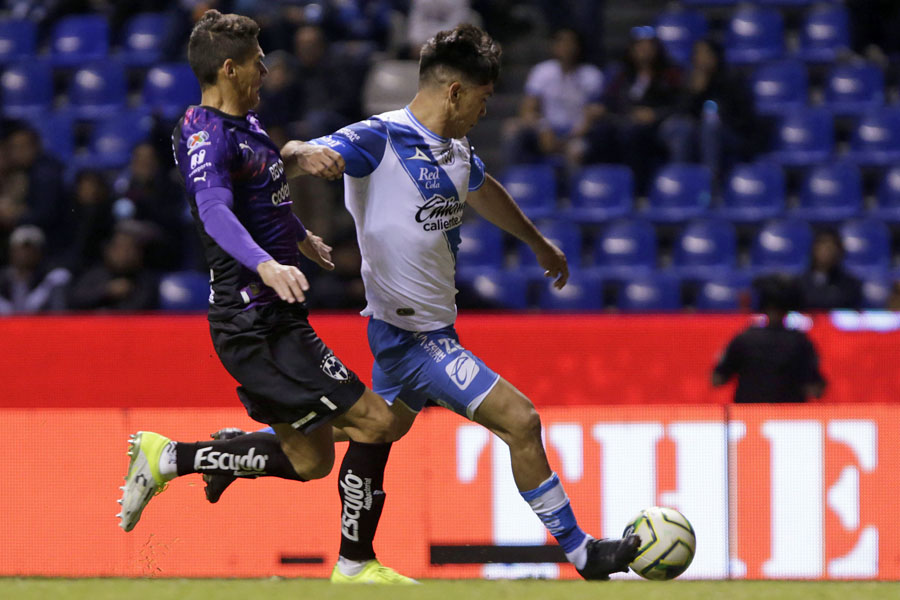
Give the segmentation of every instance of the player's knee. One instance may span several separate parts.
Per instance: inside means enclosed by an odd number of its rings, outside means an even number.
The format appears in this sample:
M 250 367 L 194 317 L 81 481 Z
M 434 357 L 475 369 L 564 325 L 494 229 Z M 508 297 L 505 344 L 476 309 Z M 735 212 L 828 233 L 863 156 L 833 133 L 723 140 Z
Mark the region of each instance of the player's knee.
M 334 464 L 334 452 L 323 455 L 312 457 L 305 457 L 301 459 L 292 459 L 291 462 L 294 469 L 301 478 L 308 481 L 324 478 L 330 474 Z
M 522 440 L 540 440 L 541 434 L 541 422 L 539 414 L 530 401 L 527 405 L 523 406 L 512 415 L 510 419 L 510 432 L 515 439 Z

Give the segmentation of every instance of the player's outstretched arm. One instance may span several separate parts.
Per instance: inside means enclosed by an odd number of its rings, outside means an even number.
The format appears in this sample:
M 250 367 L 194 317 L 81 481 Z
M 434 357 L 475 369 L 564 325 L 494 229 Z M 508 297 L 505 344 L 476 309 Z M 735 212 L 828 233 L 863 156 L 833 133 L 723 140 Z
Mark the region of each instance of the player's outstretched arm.
M 554 286 L 559 289 L 566 284 L 569 274 L 566 256 L 560 249 L 546 238 L 524 214 L 511 196 L 500 183 L 489 174 L 485 174 L 485 180 L 482 186 L 477 190 L 468 193 L 467 202 L 484 218 L 527 244 L 535 254 L 539 264 L 545 271 L 545 276 L 554 279 Z
M 345 169 L 345 161 L 339 153 L 328 147 L 297 140 L 293 140 L 286 143 L 280 152 L 284 161 L 288 178 L 292 178 L 302 175 L 310 175 L 332 180 L 341 179 Z

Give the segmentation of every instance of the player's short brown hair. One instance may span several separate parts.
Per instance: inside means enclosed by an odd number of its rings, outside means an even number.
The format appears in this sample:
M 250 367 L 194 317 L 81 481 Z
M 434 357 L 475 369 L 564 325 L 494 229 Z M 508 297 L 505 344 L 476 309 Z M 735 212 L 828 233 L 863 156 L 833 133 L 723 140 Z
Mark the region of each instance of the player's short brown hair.
M 215 85 L 219 70 L 227 58 L 239 63 L 248 59 L 256 52 L 258 45 L 259 26 L 252 18 L 235 14 L 223 14 L 216 10 L 212 9 L 205 12 L 195 25 L 190 36 L 188 51 L 188 61 L 202 88 Z
M 419 83 L 424 83 L 444 80 L 448 71 L 454 71 L 463 76 L 468 81 L 477 85 L 485 85 L 495 82 L 499 76 L 501 48 L 485 31 L 471 24 L 461 24 L 454 29 L 439 32 L 424 45 L 421 51 L 419 65 Z

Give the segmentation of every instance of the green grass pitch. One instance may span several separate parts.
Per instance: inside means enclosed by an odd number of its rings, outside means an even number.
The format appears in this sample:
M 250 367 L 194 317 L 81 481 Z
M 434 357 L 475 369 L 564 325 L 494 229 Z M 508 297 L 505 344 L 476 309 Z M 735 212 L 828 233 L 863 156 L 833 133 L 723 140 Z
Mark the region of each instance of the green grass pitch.
M 470 600 L 568 600 L 583 599 L 645 600 L 650 597 L 671 600 L 748 600 L 753 599 L 776 600 L 845 600 L 859 598 L 869 600 L 895 600 L 900 597 L 900 583 L 842 582 L 776 582 L 772 581 L 698 582 L 685 581 L 657 582 L 631 581 L 623 582 L 487 581 L 425 581 L 422 586 L 400 587 L 334 586 L 323 580 L 294 579 L 248 580 L 122 579 L 29 579 L 9 578 L 0 580 L 0 598 L 7 600 L 243 600 L 255 598 L 270 600 L 296 600 L 301 597 L 319 600 L 337 600 L 365 598 L 369 600 L 444 600 L 452 598 Z

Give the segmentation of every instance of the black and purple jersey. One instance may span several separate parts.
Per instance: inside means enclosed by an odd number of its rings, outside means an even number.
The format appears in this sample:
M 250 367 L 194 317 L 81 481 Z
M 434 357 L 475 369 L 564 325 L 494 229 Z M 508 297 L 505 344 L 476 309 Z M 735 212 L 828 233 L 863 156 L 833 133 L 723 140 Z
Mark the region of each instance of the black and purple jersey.
M 280 301 L 274 290 L 263 284 L 257 272 L 224 250 L 208 232 L 198 210 L 196 195 L 210 188 L 226 188 L 232 192 L 232 212 L 262 251 L 281 264 L 299 266 L 300 255 L 297 244 L 305 235 L 305 230 L 292 212 L 288 182 L 279 150 L 261 126 L 255 113 L 250 112 L 244 117 L 233 116 L 206 106 L 191 106 L 173 131 L 173 147 L 176 163 L 184 181 L 193 216 L 201 236 L 211 276 L 210 320 L 228 319 L 237 312 L 256 305 Z

